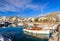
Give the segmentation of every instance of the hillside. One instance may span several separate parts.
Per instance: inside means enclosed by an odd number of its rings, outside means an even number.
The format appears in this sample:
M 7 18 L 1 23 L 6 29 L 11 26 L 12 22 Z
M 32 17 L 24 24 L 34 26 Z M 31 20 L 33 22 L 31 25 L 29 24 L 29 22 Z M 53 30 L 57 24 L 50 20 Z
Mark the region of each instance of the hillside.
M 55 12 L 53 13 L 52 13 L 46 16 L 46 18 L 50 19 L 51 18 L 55 18 L 56 20 L 56 22 L 60 22 L 60 12 Z
M 55 17 L 60 14 L 60 12 L 54 12 L 52 13 L 51 13 L 45 17 Z

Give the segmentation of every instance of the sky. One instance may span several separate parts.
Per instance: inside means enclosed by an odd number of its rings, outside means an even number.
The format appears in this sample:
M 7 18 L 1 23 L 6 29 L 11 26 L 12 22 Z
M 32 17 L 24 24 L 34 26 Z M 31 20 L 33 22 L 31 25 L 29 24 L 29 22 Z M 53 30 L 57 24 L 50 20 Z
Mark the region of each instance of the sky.
M 53 12 L 60 12 L 60 0 L 0 0 L 0 16 L 12 16 L 25 17 L 36 17 L 42 15 L 46 15 Z

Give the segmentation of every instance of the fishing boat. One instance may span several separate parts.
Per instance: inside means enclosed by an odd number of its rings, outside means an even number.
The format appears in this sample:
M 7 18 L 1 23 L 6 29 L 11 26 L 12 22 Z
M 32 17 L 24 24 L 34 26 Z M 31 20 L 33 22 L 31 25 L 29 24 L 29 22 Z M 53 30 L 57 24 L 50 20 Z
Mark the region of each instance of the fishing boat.
M 48 39 L 49 39 L 49 34 L 53 32 L 52 30 L 56 29 L 56 26 L 58 25 L 52 26 L 49 24 L 50 25 L 46 24 L 42 24 L 40 23 L 38 24 L 34 24 L 34 26 L 25 28 L 23 29 L 24 33 L 24 34 L 32 36 L 37 38 Z

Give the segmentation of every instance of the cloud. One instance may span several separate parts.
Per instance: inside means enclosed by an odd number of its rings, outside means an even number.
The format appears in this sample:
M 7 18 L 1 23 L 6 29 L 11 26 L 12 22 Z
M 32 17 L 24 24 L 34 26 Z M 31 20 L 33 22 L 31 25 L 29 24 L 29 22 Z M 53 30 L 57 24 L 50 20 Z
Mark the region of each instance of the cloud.
M 39 9 L 39 5 L 35 4 L 32 3 L 32 0 L 0 0 L 0 11 L 15 11 L 19 12 L 23 11 L 28 8 L 28 9 L 37 10 Z

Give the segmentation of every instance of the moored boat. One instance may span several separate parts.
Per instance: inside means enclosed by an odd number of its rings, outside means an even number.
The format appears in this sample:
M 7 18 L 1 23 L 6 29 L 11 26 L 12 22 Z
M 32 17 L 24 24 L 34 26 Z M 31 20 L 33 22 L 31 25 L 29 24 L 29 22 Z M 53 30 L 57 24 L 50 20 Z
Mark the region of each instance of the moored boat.
M 23 29 L 24 33 L 27 35 L 29 35 L 37 38 L 48 39 L 49 37 L 50 31 L 48 30 L 31 30 Z
M 24 33 L 24 34 L 32 36 L 37 38 L 48 39 L 49 39 L 50 35 L 49 37 L 50 33 L 54 32 L 53 31 L 51 31 L 55 29 L 57 25 L 51 26 L 52 25 L 43 24 L 45 25 L 37 24 L 38 25 L 34 24 L 34 26 L 25 28 L 23 29 Z
M 21 22 L 17 24 L 19 25 L 17 26 L 21 26 L 25 25 Z
M 0 35 L 0 41 L 13 41 L 11 39 L 6 37 L 1 34 Z

